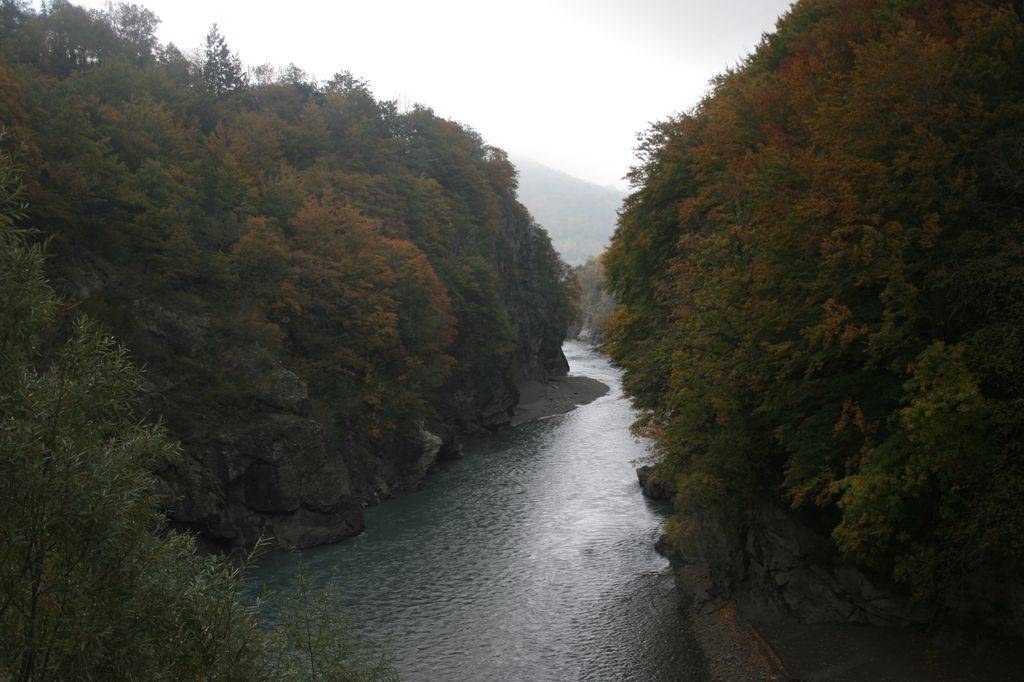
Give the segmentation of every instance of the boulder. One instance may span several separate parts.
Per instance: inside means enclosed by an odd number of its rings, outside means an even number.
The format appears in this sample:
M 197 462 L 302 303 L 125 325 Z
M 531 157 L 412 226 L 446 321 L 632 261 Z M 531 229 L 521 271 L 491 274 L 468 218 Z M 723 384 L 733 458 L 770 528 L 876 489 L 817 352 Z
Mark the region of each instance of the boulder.
M 644 495 L 650 498 L 660 500 L 670 499 L 671 495 L 667 487 L 661 482 L 656 465 L 644 465 L 636 470 L 638 480 L 642 488 Z

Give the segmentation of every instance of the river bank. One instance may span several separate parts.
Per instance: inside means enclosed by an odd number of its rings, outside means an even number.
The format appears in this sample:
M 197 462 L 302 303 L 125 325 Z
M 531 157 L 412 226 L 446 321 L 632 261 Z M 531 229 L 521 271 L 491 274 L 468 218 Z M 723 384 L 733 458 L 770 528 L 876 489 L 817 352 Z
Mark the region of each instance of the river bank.
M 962 633 L 933 634 L 923 630 L 878 627 L 838 623 L 803 623 L 787 618 L 767 619 L 751 616 L 734 600 L 721 604 L 689 605 L 693 630 L 703 651 L 711 679 L 731 682 L 782 681 L 795 680 L 841 682 L 879 681 L 920 682 L 980 682 L 1020 679 L 1016 644 L 978 637 L 972 641 Z M 689 583 L 693 578 L 684 567 L 677 576 L 677 586 Z
M 610 387 L 601 381 L 587 376 L 570 375 L 556 378 L 546 382 L 532 381 L 524 382 L 519 385 L 520 398 L 511 421 L 512 427 L 541 419 L 567 413 L 579 406 L 588 404 L 608 393 Z
M 657 545 L 672 562 L 679 608 L 689 614 L 692 630 L 703 652 L 710 679 L 723 681 L 788 680 L 827 680 L 831 682 L 855 682 L 861 680 L 889 680 L 905 682 L 976 681 L 1019 679 L 1019 641 L 998 637 L 974 627 L 948 624 L 941 629 L 923 624 L 900 626 L 834 621 L 827 617 L 800 617 L 777 605 L 777 596 L 755 581 L 737 576 L 728 586 L 715 582 L 706 555 L 674 552 L 662 536 Z M 830 595 L 818 590 L 814 582 L 795 577 L 786 588 L 809 591 L 811 601 L 822 606 L 830 603 Z M 704 543 L 714 542 L 714 526 L 704 528 Z M 638 471 L 641 486 L 647 491 L 645 471 Z

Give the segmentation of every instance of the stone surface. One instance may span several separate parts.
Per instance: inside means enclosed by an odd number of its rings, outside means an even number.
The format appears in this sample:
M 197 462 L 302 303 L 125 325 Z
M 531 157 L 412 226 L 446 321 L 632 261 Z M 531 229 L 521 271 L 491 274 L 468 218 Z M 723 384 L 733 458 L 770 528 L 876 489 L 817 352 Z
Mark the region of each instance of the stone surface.
M 676 558 L 687 565 L 690 584 L 686 588 L 695 602 L 711 609 L 735 600 L 746 613 L 763 621 L 791 617 L 805 623 L 847 623 L 883 626 L 903 626 L 926 624 L 932 615 L 928 610 L 914 605 L 907 599 L 878 585 L 862 572 L 838 561 L 829 538 L 818 534 L 803 525 L 790 513 L 777 506 L 765 503 L 750 511 L 742 523 L 726 522 L 712 514 L 703 514 L 692 520 L 692 530 L 677 550 Z
M 692 513 L 684 536 L 673 545 L 664 535 L 657 544 L 658 551 L 675 559 L 680 576 L 679 587 L 685 601 L 694 604 L 701 613 L 710 613 L 728 604 L 738 603 L 746 613 L 763 621 L 781 618 L 794 618 L 805 623 L 845 623 L 898 626 L 926 623 L 932 614 L 900 596 L 879 587 L 862 572 L 839 561 L 830 538 L 816 533 L 799 522 L 792 513 L 773 504 L 763 503 L 747 512 L 742 519 L 727 519 L 710 512 Z M 659 479 L 657 465 L 637 469 L 638 480 L 646 495 L 660 499 L 670 494 Z
M 670 497 L 669 491 L 656 474 L 656 467 L 653 465 L 646 465 L 639 467 L 636 471 L 638 480 L 642 488 L 644 495 L 653 499 L 664 500 Z

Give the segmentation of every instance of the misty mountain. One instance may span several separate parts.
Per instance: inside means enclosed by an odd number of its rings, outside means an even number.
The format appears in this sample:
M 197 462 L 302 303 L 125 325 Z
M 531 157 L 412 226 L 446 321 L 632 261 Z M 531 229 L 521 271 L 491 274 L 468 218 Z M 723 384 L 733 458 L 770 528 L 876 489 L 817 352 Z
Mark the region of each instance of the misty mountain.
M 616 225 L 617 211 L 627 193 L 616 188 L 594 184 L 548 167 L 529 159 L 517 158 L 514 162 L 519 171 L 518 198 L 529 210 L 533 216 L 550 234 L 553 244 L 564 260 L 574 265 L 582 264 L 590 257 L 599 255 L 607 245 Z

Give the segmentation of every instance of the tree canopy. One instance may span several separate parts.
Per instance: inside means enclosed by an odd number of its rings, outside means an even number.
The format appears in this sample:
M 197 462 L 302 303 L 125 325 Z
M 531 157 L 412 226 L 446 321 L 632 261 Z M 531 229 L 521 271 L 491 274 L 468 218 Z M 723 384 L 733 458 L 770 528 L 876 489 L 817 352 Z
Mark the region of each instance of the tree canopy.
M 634 186 L 605 262 L 611 289 L 621 305 L 610 324 L 611 352 L 626 369 L 626 386 L 644 412 L 640 427 L 657 436 L 663 456 L 662 471 L 678 482 L 680 514 L 699 506 L 738 510 L 755 499 L 779 499 L 830 531 L 837 549 L 848 558 L 927 597 L 953 595 L 1018 571 L 1024 557 L 1023 452 L 1024 211 L 1024 27 L 1019 3 L 995 1 L 802 0 L 741 66 L 716 79 L 711 94 L 694 110 L 654 126 L 641 145 L 642 163 L 631 173 Z
M 245 593 L 242 568 L 219 556 L 197 554 L 195 538 L 168 529 L 153 472 L 161 464 L 178 456 L 178 449 L 161 425 L 139 420 L 135 412 L 144 381 L 126 353 L 102 328 L 56 298 L 43 273 L 43 247 L 30 242 L 31 233 L 14 228 L 19 208 L 18 177 L 7 154 L 0 154 L 0 381 L 0 678 L 26 680 L 63 679 L 206 679 L 249 680 L 310 679 L 389 680 L 394 676 L 386 662 L 349 634 L 338 613 L 338 601 L 303 582 L 278 610 L 276 627 L 260 626 L 267 611 Z
M 29 221 L 52 239 L 51 274 L 59 284 L 76 288 L 69 273 L 91 268 L 93 256 L 112 266 L 118 287 L 216 320 L 219 339 L 250 339 L 282 354 L 288 367 L 305 379 L 339 431 L 385 437 L 443 413 L 466 382 L 512 383 L 524 368 L 532 319 L 546 313 L 553 328 L 566 325 L 561 264 L 547 237 L 515 199 L 516 172 L 503 151 L 486 145 L 476 133 L 418 106 L 401 113 L 394 102 L 376 100 L 366 82 L 342 71 L 321 85 L 297 69 L 256 68 L 252 79 L 215 24 L 196 57 L 155 41 L 156 16 L 133 4 L 91 12 L 62 0 L 35 11 L 20 3 L 4 3 L 0 39 L 0 115 L 8 131 L 3 142 L 24 172 Z M 86 293 L 81 303 L 133 345 L 131 301 L 118 299 L 109 288 Z M 144 356 L 156 370 L 192 375 L 198 390 L 221 380 L 176 354 Z M 514 236 L 510 224 L 521 225 L 527 240 Z

